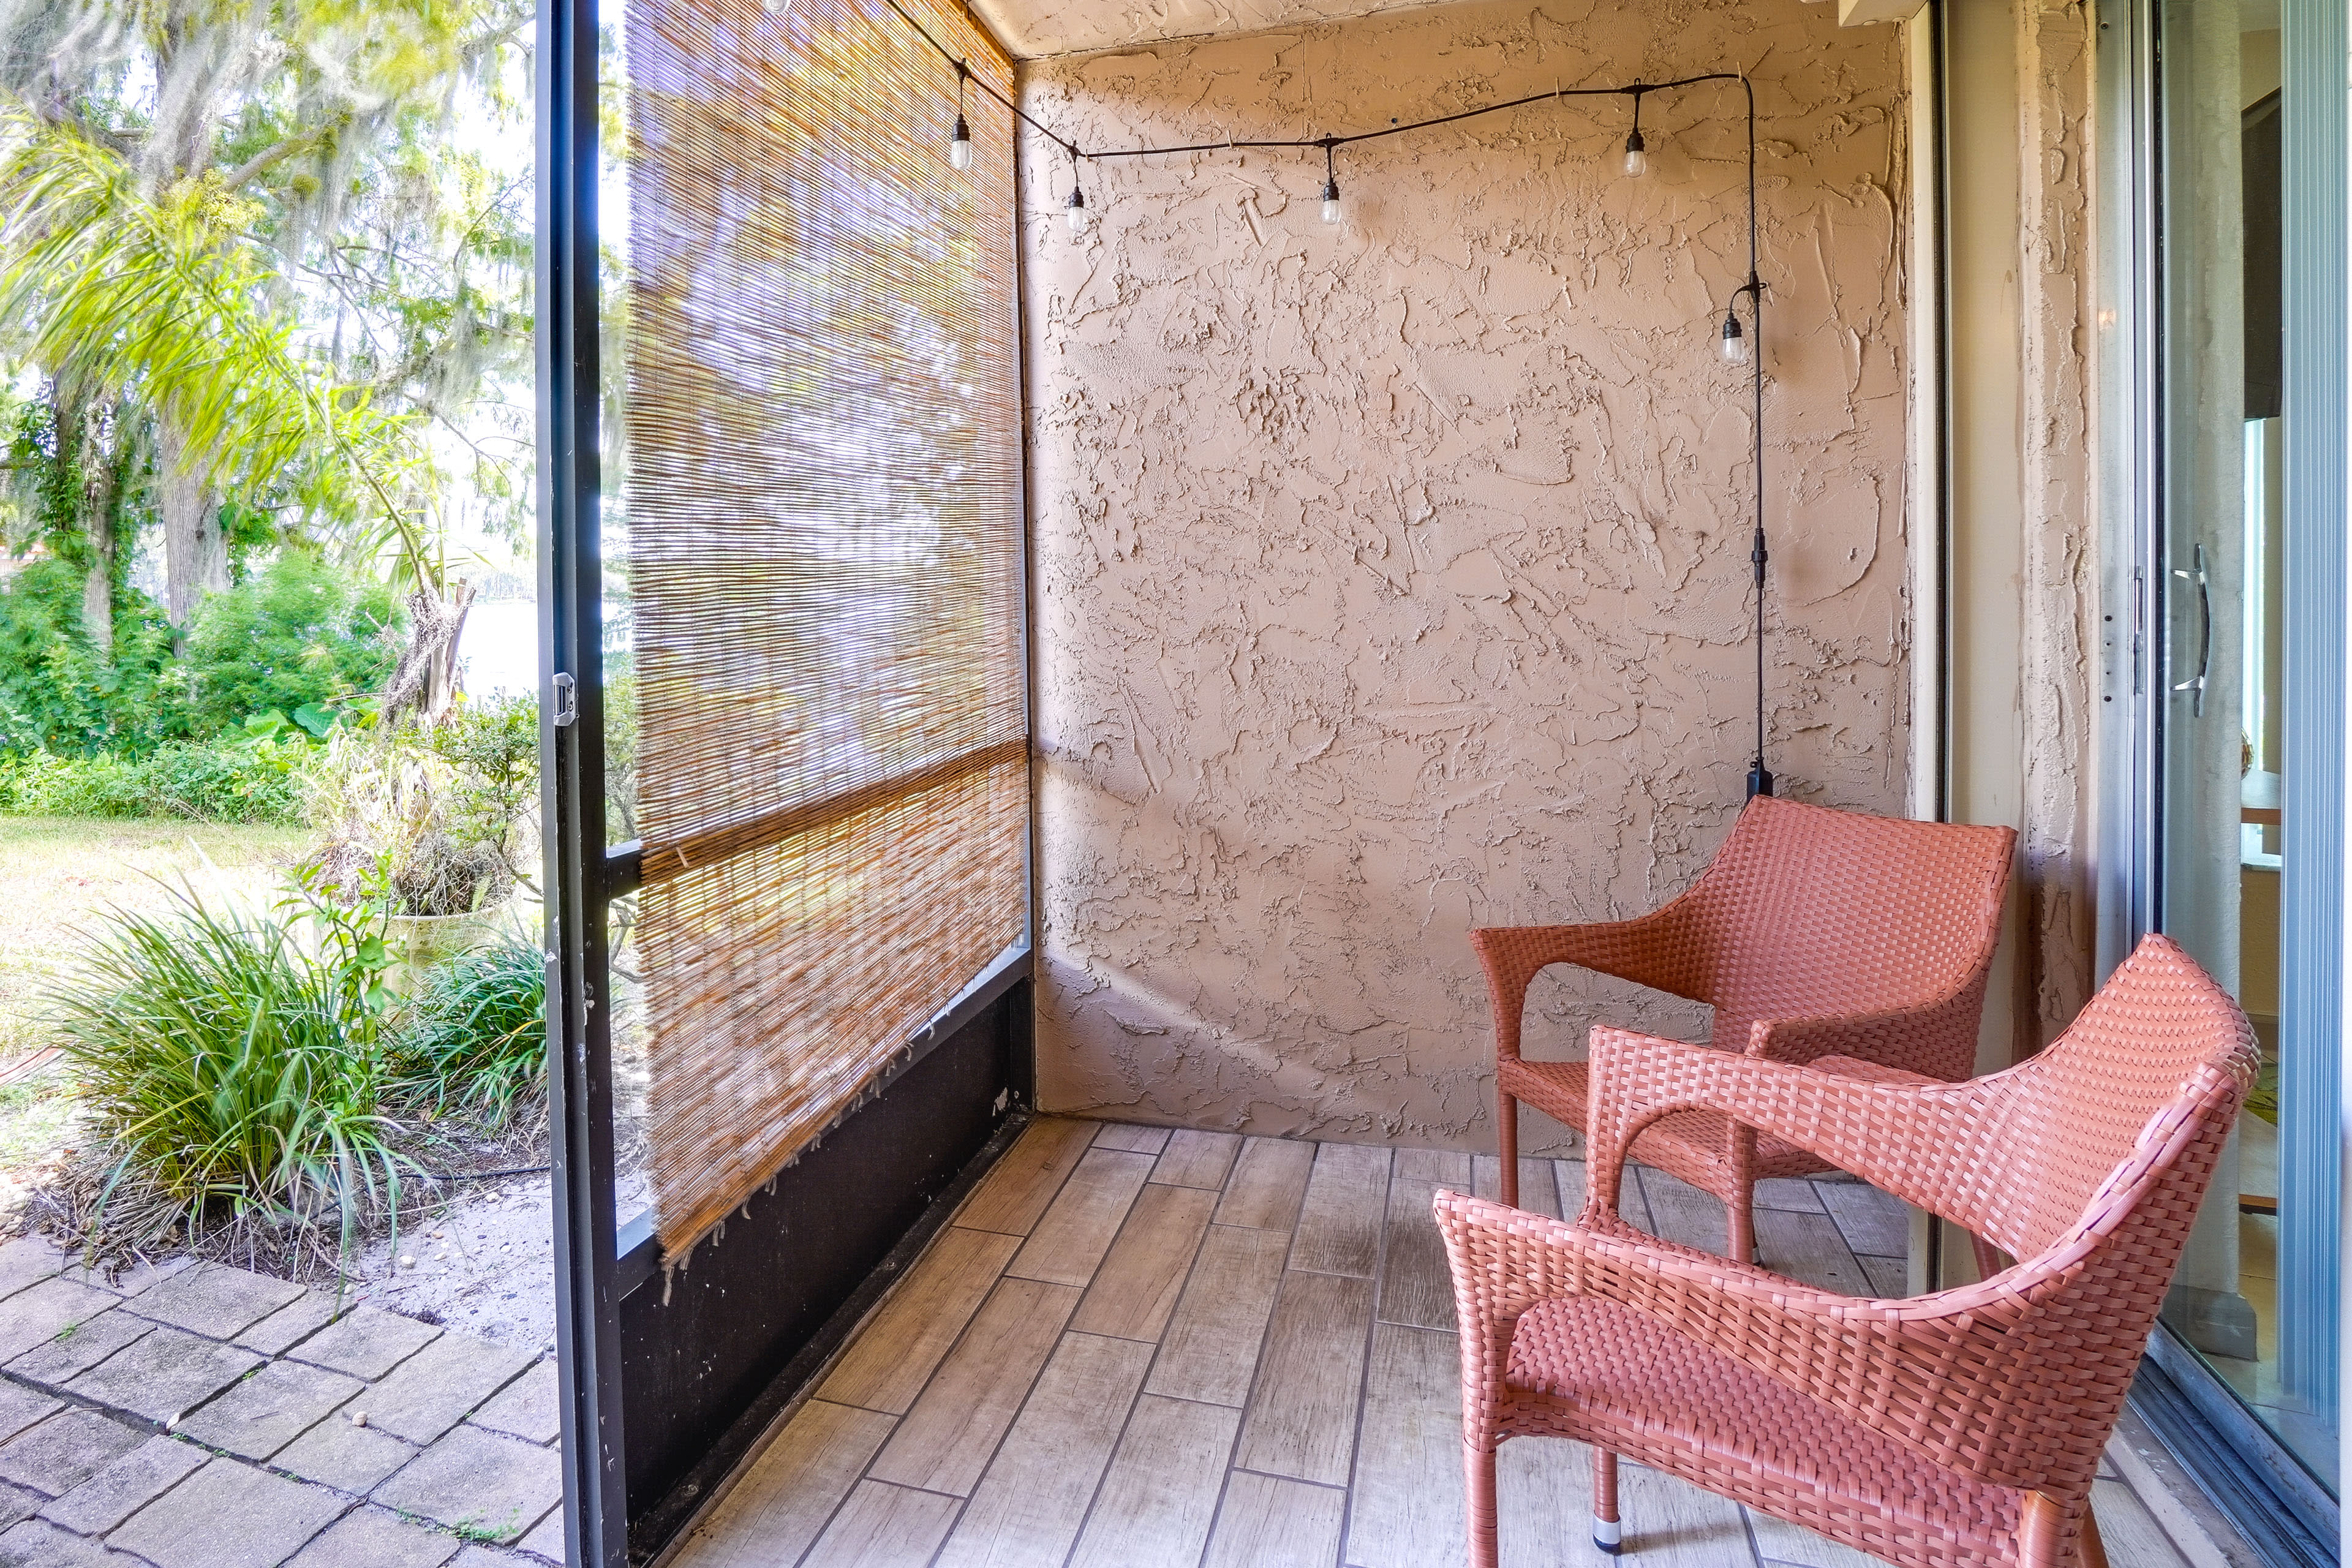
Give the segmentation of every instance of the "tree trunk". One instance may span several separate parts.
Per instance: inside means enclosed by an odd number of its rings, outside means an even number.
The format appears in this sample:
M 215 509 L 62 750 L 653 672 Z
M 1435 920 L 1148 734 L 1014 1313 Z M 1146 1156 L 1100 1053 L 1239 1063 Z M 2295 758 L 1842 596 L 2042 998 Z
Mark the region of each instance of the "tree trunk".
M 175 629 L 184 632 L 203 599 L 229 586 L 227 546 L 219 514 L 219 500 L 211 485 L 186 465 L 185 439 L 168 410 L 158 409 L 157 500 L 164 531 L 167 616 Z
M 109 410 L 94 401 L 79 380 L 52 375 L 47 390 L 53 452 L 47 476 L 43 479 L 43 524 L 48 546 L 60 559 L 81 567 L 84 573 L 81 614 L 84 633 L 102 657 L 110 657 L 113 644 L 113 572 L 116 557 L 115 524 L 122 468 L 121 447 L 127 435 L 118 427 L 110 429 Z
M 86 556 L 82 611 L 85 633 L 102 656 L 110 658 L 113 648 L 114 577 L 121 542 L 117 529 L 132 435 L 123 418 L 124 409 L 119 405 L 111 412 L 77 401 L 70 414 L 76 422 L 82 484 L 79 499 L 79 522 Z
M 418 588 L 406 601 L 412 619 L 409 637 L 384 691 L 380 713 L 387 728 L 412 715 L 425 728 L 436 727 L 446 719 L 461 690 L 457 657 L 459 637 L 476 590 L 463 580 L 452 579 L 441 593 L 428 586 Z
M 82 613 L 85 632 L 101 657 L 110 659 L 113 647 L 112 554 L 110 550 L 93 560 L 88 570 L 83 590 Z

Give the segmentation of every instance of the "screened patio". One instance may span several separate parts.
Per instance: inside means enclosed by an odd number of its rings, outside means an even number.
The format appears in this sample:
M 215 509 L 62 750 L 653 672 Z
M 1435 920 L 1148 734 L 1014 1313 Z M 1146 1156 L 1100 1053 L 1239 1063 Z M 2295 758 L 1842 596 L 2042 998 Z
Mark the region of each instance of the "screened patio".
M 1573 1220 L 1584 1192 L 1582 1129 L 1528 1109 L 1497 1127 L 1495 1027 L 1473 930 L 1612 921 L 1656 909 L 1698 879 L 1759 793 L 1882 817 L 1939 817 L 1936 552 L 1920 544 L 1932 345 L 1916 33 L 1880 25 L 1916 5 L 1601 3 L 1570 21 L 1522 0 L 1118 8 L 1007 0 L 635 0 L 545 18 L 541 327 L 551 901 L 568 1545 L 576 1563 L 1435 1563 L 1465 1550 L 1459 1341 L 1433 1194 L 1496 1194 L 1515 1139 L 1519 1208 Z M 1899 1299 L 1977 1279 L 1967 1237 L 1864 1184 L 1827 1172 L 1756 1189 L 1761 1265 L 1840 1296 Z M 1624 1545 L 1648 1561 L 1846 1568 L 1858 1552 L 1631 1465 Z M 2094 1491 L 2117 1563 L 2209 1567 L 2233 1538 L 2128 1416 Z M 1709 1006 L 1630 982 L 1555 966 L 1528 996 L 1526 1056 L 1577 1059 L 1594 1024 L 1703 1042 Z M 1585 1561 L 1597 1501 L 1579 1446 L 1553 1439 L 1504 1448 L 1503 1562 Z M 1656 1237 L 1720 1252 L 1725 1205 L 1644 1165 L 1619 1212 Z M 1984 1031 L 1979 1070 L 2031 1053 L 2005 1018 Z

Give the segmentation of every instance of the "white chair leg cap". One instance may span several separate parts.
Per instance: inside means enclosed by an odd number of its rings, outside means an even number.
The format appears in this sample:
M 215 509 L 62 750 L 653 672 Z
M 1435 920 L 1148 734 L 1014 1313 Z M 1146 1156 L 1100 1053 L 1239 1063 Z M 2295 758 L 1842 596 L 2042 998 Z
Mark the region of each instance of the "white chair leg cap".
M 1593 1538 L 1596 1547 L 1603 1552 L 1614 1556 L 1622 1552 L 1622 1531 L 1621 1522 L 1604 1521 L 1596 1516 L 1593 1521 Z

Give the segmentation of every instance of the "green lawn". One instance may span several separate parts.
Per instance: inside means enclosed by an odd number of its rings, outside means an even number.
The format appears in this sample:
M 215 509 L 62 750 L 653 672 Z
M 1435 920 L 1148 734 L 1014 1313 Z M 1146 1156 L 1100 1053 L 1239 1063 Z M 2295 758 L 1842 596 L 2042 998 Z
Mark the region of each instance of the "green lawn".
M 172 889 L 185 883 L 210 900 L 223 894 L 267 904 L 307 837 L 302 828 L 167 821 L 0 817 L 0 1063 L 44 1044 L 37 1016 L 41 996 L 69 966 L 85 942 L 81 935 L 110 906 L 154 911 L 169 904 Z
M 272 897 L 286 868 L 306 844 L 299 828 L 145 820 L 0 817 L 0 1066 L 17 1059 L 47 1043 L 40 1017 L 44 994 L 69 971 L 89 929 L 111 907 L 156 910 L 170 902 L 170 888 L 186 883 L 215 902 L 224 894 L 265 905 Z M 52 1068 L 17 1083 L 0 1085 L 0 1236 L 15 1233 L 25 1196 L 35 1181 L 59 1163 L 73 1143 L 74 1102 Z

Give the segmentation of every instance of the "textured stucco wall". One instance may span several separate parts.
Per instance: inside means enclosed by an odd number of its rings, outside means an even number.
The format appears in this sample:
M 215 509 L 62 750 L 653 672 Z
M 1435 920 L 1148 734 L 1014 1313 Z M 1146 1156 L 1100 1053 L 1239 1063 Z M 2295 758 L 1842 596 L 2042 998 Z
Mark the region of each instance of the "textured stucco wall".
M 1737 815 L 1750 744 L 1748 380 L 1716 352 L 1725 299 L 1747 269 L 1739 91 L 1736 86 L 1654 97 L 1643 109 L 1651 175 L 1622 178 L 1623 100 L 1546 105 L 1345 153 L 1346 224 L 1318 223 L 1319 158 L 1236 153 L 1087 167 L 1096 229 L 1074 241 L 1060 221 L 1069 164 L 1033 137 L 1024 200 L 1033 453 L 1042 945 L 1038 1047 L 1042 1103 L 1185 1125 L 1491 1148 L 1491 1031 L 1467 931 L 1476 924 L 1605 919 L 1649 908 L 1696 875 Z M 1030 111 L 1092 144 L 1349 132 L 1538 90 L 1748 67 L 1759 92 L 1766 282 L 1773 763 L 1800 798 L 1900 814 L 1906 789 L 1901 53 L 1895 28 L 1838 29 L 1831 8 L 1783 1 L 1540 6 L 1507 0 L 1055 60 L 1024 73 Z M 1685 1033 L 1696 1013 L 1607 982 L 1559 979 L 1539 985 L 1530 1053 L 1572 1054 L 1596 1015 Z

